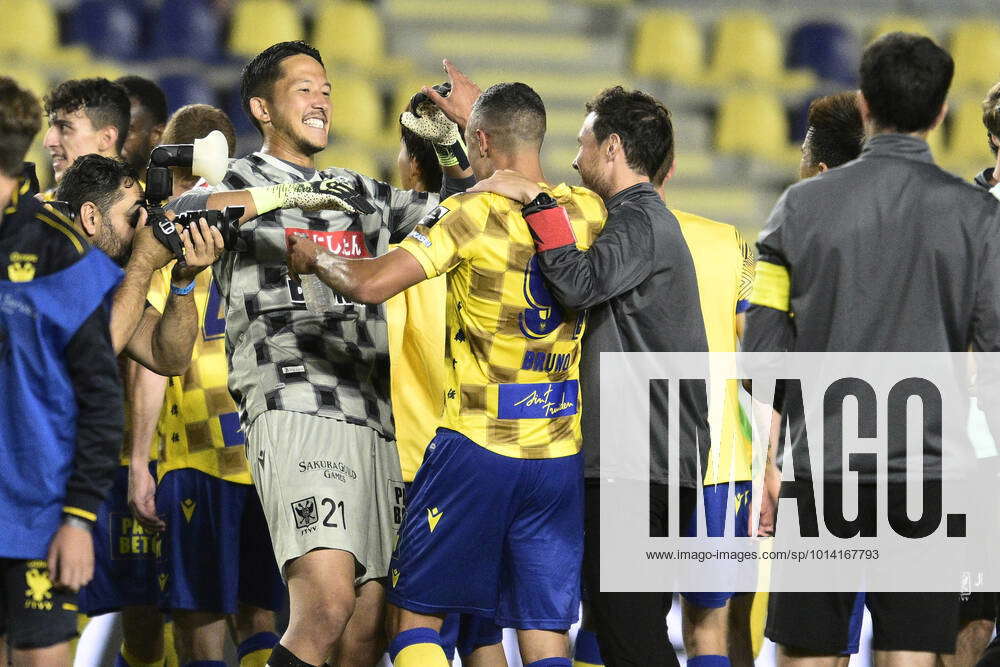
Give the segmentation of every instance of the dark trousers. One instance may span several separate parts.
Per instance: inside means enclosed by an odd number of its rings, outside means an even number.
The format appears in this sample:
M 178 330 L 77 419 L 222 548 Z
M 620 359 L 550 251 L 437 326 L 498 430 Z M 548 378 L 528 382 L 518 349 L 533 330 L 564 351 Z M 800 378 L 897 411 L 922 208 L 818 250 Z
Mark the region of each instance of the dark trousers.
M 604 593 L 600 591 L 600 551 L 599 480 L 587 479 L 585 489 L 585 530 L 583 572 L 584 599 L 589 601 L 594 626 L 604 664 L 610 667 L 641 666 L 674 667 L 680 664 L 668 638 L 666 618 L 671 606 L 672 592 L 643 593 Z M 650 484 L 650 536 L 666 536 L 667 518 L 667 489 L 666 485 Z

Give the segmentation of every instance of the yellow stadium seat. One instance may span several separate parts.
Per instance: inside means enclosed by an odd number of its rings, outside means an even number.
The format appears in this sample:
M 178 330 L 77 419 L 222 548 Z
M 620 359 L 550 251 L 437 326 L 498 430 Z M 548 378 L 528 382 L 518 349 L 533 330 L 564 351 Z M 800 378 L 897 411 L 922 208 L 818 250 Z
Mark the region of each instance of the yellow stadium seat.
M 886 34 L 893 32 L 905 32 L 918 34 L 933 38 L 935 38 L 926 24 L 919 19 L 910 16 L 898 15 L 889 15 L 884 17 L 876 24 L 872 33 L 872 41 Z
M 691 16 L 683 12 L 667 10 L 655 10 L 646 13 L 638 22 L 632 59 L 632 70 L 636 76 L 684 81 L 693 81 L 702 75 L 704 67 L 704 43 L 700 29 Z
M 3 14 L 3 27 L 0 31 L 0 51 L 38 58 L 46 58 L 58 52 L 58 19 L 49 0 L 6 0 L 0 7 Z
M 947 153 L 949 162 L 960 163 L 992 162 L 994 159 L 989 150 L 985 128 L 982 121 L 982 108 L 980 103 L 973 99 L 967 99 L 951 111 L 949 140 Z
M 784 47 L 777 29 L 766 15 L 748 12 L 735 12 L 723 16 L 718 23 L 708 79 L 711 83 L 749 81 L 771 84 L 787 88 L 803 89 L 813 84 L 815 78 L 808 72 L 786 72 L 784 65 Z
M 786 112 L 777 96 L 760 91 L 736 91 L 725 96 L 719 106 L 715 137 L 716 147 L 721 152 L 765 159 L 773 161 L 786 161 L 789 151 L 789 127 Z
M 231 27 L 228 45 L 231 52 L 237 55 L 251 57 L 277 42 L 300 40 L 304 39 L 304 24 L 296 5 L 286 0 L 241 0 L 234 5 L 231 20 Z
M 988 88 L 1000 79 L 1000 25 L 993 21 L 985 20 L 969 20 L 957 24 L 951 34 L 950 50 L 955 62 L 955 73 L 953 81 L 953 88 L 971 87 L 978 88 Z
M 335 77 L 333 84 L 332 102 L 333 106 L 333 117 L 332 126 L 335 133 L 344 138 L 365 142 L 376 143 L 380 140 L 384 125 L 380 95 L 371 82 L 363 78 L 351 76 Z
M 327 148 L 315 156 L 315 164 L 318 169 L 324 169 L 330 167 L 340 167 L 352 170 L 380 180 L 380 170 L 377 162 L 372 156 L 371 150 L 345 142 L 332 142 Z
M 385 38 L 381 20 L 371 4 L 354 0 L 325 3 L 316 15 L 315 22 L 313 44 L 320 52 L 324 59 L 339 63 L 345 63 L 364 68 L 373 68 L 384 58 Z

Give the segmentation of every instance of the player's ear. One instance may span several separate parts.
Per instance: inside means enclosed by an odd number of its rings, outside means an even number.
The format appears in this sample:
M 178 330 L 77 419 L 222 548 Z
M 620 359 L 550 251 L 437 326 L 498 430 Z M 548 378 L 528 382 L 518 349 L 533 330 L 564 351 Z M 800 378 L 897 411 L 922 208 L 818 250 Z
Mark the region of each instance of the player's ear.
M 271 122 L 266 100 L 261 97 L 252 97 L 249 101 L 249 105 L 251 113 L 256 120 L 262 125 L 267 124 Z
M 78 218 L 81 226 L 88 237 L 92 237 L 96 235 L 101 219 L 101 215 L 97 206 L 92 202 L 87 201 L 82 204 L 80 209 Z
M 490 148 L 489 141 L 489 136 L 481 129 L 477 129 L 475 133 L 480 157 L 484 158 L 488 157 Z
M 113 152 L 117 153 L 116 149 L 118 138 L 118 130 L 115 126 L 109 125 L 97 131 L 97 142 L 99 153 Z
M 616 133 L 611 133 L 605 141 L 604 151 L 608 161 L 613 161 L 622 149 L 622 141 L 620 136 Z
M 820 161 L 817 165 L 818 173 L 822 173 L 825 172 L 829 170 L 829 166 L 825 163 Z

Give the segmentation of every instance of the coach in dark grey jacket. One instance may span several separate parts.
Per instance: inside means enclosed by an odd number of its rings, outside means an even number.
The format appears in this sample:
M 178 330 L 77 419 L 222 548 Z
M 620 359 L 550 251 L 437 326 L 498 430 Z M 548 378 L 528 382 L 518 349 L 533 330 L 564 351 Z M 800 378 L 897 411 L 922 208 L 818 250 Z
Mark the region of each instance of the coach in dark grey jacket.
M 1000 350 L 1000 205 L 991 195 L 935 166 L 924 138 L 946 114 L 945 100 L 953 72 L 951 56 L 927 38 L 894 32 L 868 47 L 862 60 L 860 106 L 869 140 L 858 159 L 790 187 L 781 197 L 759 239 L 756 281 L 743 347 L 752 351 L 932 351 Z M 876 650 L 918 652 L 905 658 L 907 665 L 934 665 L 934 653 L 952 653 L 957 629 L 959 597 L 955 594 L 867 593 L 873 617 Z M 780 645 L 779 663 L 794 649 L 797 655 L 838 656 L 849 650 L 855 593 L 772 593 L 766 635 Z M 899 467 L 890 455 L 889 471 Z
M 678 665 L 677 658 L 667 638 L 665 618 L 671 604 L 671 593 L 604 593 L 599 588 L 600 352 L 707 352 L 707 344 L 693 261 L 678 222 L 652 187 L 650 179 L 673 159 L 673 132 L 668 110 L 647 94 L 615 88 L 605 90 L 586 106 L 589 113 L 580 132 L 580 151 L 574 163 L 585 185 L 603 197 L 609 214 L 601 235 L 585 253 L 577 249 L 566 217 L 536 217 L 531 210 L 542 211 L 555 203 L 540 201 L 538 185 L 509 172 L 496 174 L 472 189 L 496 192 L 525 203 L 525 217 L 535 234 L 539 266 L 557 302 L 573 310 L 588 309 L 580 367 L 586 487 L 584 578 L 602 657 L 606 665 Z M 650 535 L 666 535 L 667 507 L 666 390 L 662 384 L 651 384 Z M 681 429 L 708 431 L 705 392 L 687 391 L 681 399 Z M 681 485 L 694 489 L 698 475 L 693 448 L 695 434 L 682 432 Z M 702 459 L 709 443 L 704 437 Z

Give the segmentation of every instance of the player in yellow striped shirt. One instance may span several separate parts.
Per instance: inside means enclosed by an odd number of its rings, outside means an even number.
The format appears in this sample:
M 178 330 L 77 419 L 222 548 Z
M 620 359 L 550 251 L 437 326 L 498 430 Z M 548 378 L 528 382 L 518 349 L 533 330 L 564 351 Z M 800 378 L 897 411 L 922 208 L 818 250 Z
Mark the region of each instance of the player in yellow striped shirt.
M 396 635 L 389 652 L 398 667 L 447 665 L 438 634 L 443 614 L 462 611 L 494 617 L 496 624 L 517 629 L 524 664 L 568 667 L 566 631 L 577 618 L 582 552 L 583 493 L 578 366 L 583 315 L 559 308 L 538 272 L 533 239 L 518 204 L 497 195 L 468 193 L 448 199 L 393 252 L 372 260 L 350 260 L 329 255 L 308 241 L 290 238 L 289 266 L 293 273 L 315 273 L 336 291 L 362 303 L 378 303 L 423 279 L 448 274 L 445 415 L 418 471 L 390 571 Z M 480 179 L 499 169 L 516 169 L 538 182 L 544 181 L 538 156 L 545 128 L 545 108 L 534 90 L 520 83 L 491 86 L 475 103 L 466 130 L 472 168 Z M 566 208 L 579 247 L 587 248 L 603 226 L 605 210 L 599 197 L 585 188 L 543 186 L 547 198 Z
M 391 392 L 397 444 L 404 484 L 408 492 L 444 409 L 445 357 L 445 322 L 447 287 L 444 275 L 417 284 L 388 300 L 385 305 L 389 341 Z M 490 619 L 471 614 L 449 614 L 444 620 L 440 633 L 446 655 L 450 661 L 457 650 L 463 664 L 472 667 L 506 667 L 507 663 L 502 644 L 502 630 Z M 432 142 L 418 135 L 401 124 L 402 139 L 397 164 L 402 187 L 409 190 L 436 192 L 441 189 L 442 171 Z M 456 71 L 449 76 L 464 76 Z

